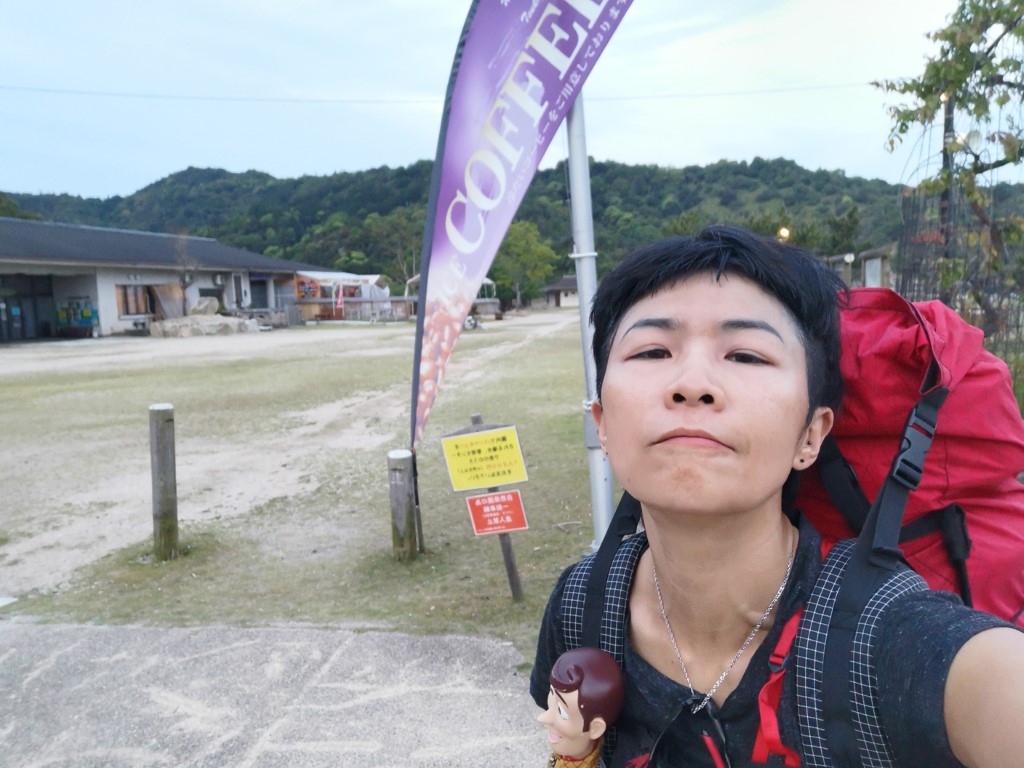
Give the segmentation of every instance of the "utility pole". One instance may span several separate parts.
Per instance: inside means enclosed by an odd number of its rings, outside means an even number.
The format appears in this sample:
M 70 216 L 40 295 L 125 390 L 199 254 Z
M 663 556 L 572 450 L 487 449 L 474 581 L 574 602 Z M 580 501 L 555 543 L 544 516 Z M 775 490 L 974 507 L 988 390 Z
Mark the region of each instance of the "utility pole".
M 571 257 L 575 263 L 579 301 L 580 322 L 587 396 L 583 403 L 584 439 L 588 454 L 594 537 L 592 547 L 597 550 L 613 517 L 613 476 L 609 462 L 602 449 L 591 410 L 592 403 L 597 399 L 596 384 L 596 368 L 591 349 L 593 330 L 589 318 L 590 305 L 597 286 L 596 264 L 588 157 L 586 148 L 582 93 L 579 93 L 569 111 L 566 121 L 569 147 L 568 160 L 571 213 L 574 247 Z
M 954 124 L 954 111 L 952 94 L 946 92 L 941 95 L 944 115 L 942 154 L 942 172 L 946 184 L 941 194 L 939 207 L 941 232 L 943 243 L 943 258 L 951 258 L 951 242 L 953 238 L 952 152 L 950 148 L 955 139 Z

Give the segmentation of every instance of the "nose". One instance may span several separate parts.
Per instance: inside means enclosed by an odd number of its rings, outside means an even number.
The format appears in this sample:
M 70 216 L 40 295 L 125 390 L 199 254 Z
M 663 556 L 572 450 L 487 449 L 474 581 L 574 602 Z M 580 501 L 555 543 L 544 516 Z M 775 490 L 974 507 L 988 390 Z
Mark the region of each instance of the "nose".
M 722 405 L 724 394 L 711 366 L 708 361 L 690 355 L 684 360 L 680 360 L 680 364 L 666 390 L 666 394 L 671 404 L 704 405 Z
M 713 405 L 715 401 L 714 396 L 709 393 L 705 393 L 696 398 L 696 402 L 704 403 L 709 405 Z M 672 396 L 673 402 L 678 403 L 682 403 L 687 402 L 687 398 L 682 393 L 674 392 Z

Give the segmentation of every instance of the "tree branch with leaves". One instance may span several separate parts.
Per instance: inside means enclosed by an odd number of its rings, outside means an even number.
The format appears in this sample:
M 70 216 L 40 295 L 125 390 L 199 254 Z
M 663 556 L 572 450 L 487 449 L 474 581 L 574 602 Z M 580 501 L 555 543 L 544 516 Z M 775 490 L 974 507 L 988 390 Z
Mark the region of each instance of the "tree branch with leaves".
M 977 220 L 981 235 L 977 250 L 980 257 L 964 267 L 963 278 L 970 289 L 975 276 L 1004 273 L 1007 280 L 1016 282 L 1018 277 L 1004 272 L 1013 261 L 1007 247 L 1024 241 L 1024 218 L 1014 212 L 1001 216 L 995 215 L 990 188 L 993 170 L 1018 165 L 1024 160 L 1024 122 L 1021 115 L 1024 102 L 1024 73 L 1021 66 L 1024 49 L 1024 0 L 961 0 L 945 26 L 927 36 L 938 45 L 938 53 L 927 60 L 923 73 L 915 78 L 879 81 L 873 84 L 888 93 L 908 97 L 908 101 L 888 108 L 892 121 L 888 144 L 891 150 L 915 129 L 927 130 L 940 118 L 943 126 L 942 167 L 918 186 L 921 193 L 942 195 L 947 211 L 951 194 L 961 194 Z M 956 132 L 953 121 L 971 125 L 967 132 Z M 947 247 L 950 239 L 949 221 L 942 222 Z

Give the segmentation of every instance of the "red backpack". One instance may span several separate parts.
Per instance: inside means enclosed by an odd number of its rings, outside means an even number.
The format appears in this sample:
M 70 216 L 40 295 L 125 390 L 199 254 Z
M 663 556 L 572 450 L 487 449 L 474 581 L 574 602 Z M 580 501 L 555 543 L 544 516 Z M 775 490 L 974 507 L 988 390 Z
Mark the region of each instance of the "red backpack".
M 1024 423 L 1012 389 L 1007 365 L 983 348 L 983 333 L 939 301 L 911 303 L 893 291 L 877 288 L 851 289 L 849 302 L 841 312 L 842 370 L 846 391 L 832 434 L 835 443 L 824 447 L 818 462 L 819 472 L 804 472 L 795 506 L 810 518 L 828 546 L 860 532 L 872 501 L 896 473 L 893 456 L 906 453 L 905 470 L 918 485 L 907 496 L 899 539 L 904 558 L 935 589 L 958 592 L 967 604 L 1024 626 L 1024 487 L 1017 477 L 1024 469 Z M 938 393 L 937 424 L 907 426 L 907 413 Z M 913 459 L 915 434 L 932 437 L 923 468 L 923 454 Z
M 1024 627 L 1024 488 L 1016 477 L 1024 468 L 1024 426 L 1005 364 L 982 347 L 983 334 L 938 301 L 913 304 L 887 289 L 854 289 L 841 313 L 842 371 L 846 390 L 841 411 L 812 471 L 803 472 L 794 499 L 785 488 L 784 509 L 794 505 L 812 520 L 830 551 L 805 609 L 786 625 L 774 652 L 772 674 L 759 696 L 761 722 L 752 759 L 759 764 L 774 759 L 793 765 L 839 765 L 860 766 L 866 753 L 880 766 L 890 754 L 879 723 L 869 660 L 875 624 L 887 605 L 905 593 L 926 587 L 960 593 L 966 603 Z M 599 549 L 576 566 L 565 584 L 561 605 L 565 647 L 598 646 L 622 660 L 629 589 L 646 538 L 633 536 L 642 513 L 638 501 L 624 492 Z M 798 755 L 781 743 L 775 713 L 790 655 L 795 657 L 802 753 Z M 609 755 L 615 738 L 611 730 L 605 740 Z M 925 581 L 905 568 L 905 559 Z

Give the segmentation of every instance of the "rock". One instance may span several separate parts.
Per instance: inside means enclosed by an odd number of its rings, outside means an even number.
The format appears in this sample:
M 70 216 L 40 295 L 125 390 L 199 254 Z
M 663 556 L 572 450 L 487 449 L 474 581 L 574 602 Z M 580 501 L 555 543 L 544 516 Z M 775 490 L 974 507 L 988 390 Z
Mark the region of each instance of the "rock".
M 190 315 L 214 315 L 218 312 L 220 305 L 218 299 L 211 297 L 199 297 L 197 301 L 190 311 Z
M 150 336 L 167 337 L 183 337 L 258 332 L 258 324 L 255 320 L 236 317 L 231 317 L 216 315 L 200 314 L 182 318 L 176 318 L 150 323 Z

